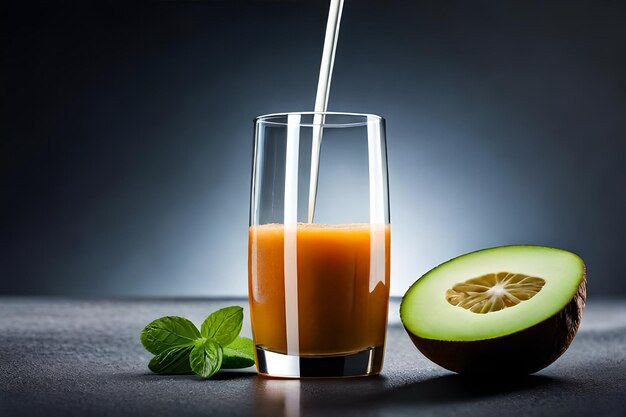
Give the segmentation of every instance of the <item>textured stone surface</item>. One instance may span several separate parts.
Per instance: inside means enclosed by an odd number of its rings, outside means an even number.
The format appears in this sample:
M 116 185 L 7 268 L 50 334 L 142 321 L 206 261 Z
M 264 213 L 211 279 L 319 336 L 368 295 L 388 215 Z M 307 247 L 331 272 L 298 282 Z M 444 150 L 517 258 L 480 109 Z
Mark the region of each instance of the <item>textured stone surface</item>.
M 248 307 L 246 300 L 139 300 L 101 301 L 0 297 L 0 416 L 108 415 L 113 416 L 171 415 L 336 416 L 498 416 L 626 416 L 626 301 L 590 300 L 581 329 L 570 348 L 557 362 L 537 374 L 513 383 L 496 378 L 492 381 L 467 381 L 432 364 L 414 348 L 397 319 L 397 301 L 392 306 L 385 368 L 381 377 L 343 380 L 271 380 L 259 378 L 251 371 L 220 373 L 208 382 L 194 376 L 160 376 L 151 374 L 145 367 L 151 355 L 139 344 L 138 335 L 143 326 L 153 319 L 165 315 L 185 315 L 198 324 L 210 312 L 225 305 L 238 304 Z M 250 336 L 249 325 L 243 331 Z

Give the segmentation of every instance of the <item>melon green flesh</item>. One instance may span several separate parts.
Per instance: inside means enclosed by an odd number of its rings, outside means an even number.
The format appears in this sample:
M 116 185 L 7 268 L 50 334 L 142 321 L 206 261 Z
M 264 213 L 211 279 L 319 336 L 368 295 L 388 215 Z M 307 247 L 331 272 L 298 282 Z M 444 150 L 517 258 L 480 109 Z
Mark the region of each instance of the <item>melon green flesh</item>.
M 584 277 L 584 263 L 579 257 L 572 253 L 562 250 L 538 246 L 507 246 L 479 251 L 458 257 L 439 266 L 430 271 L 417 281 L 407 292 L 403 299 L 400 311 L 403 324 L 412 333 L 422 338 L 452 341 L 472 341 L 490 339 L 514 333 L 544 321 L 561 310 L 571 301 Z M 488 274 L 500 272 L 512 272 L 541 278 L 546 281 L 542 288 L 531 298 L 513 306 L 484 314 L 479 314 L 462 307 L 450 304 L 446 299 L 446 291 L 459 283 Z

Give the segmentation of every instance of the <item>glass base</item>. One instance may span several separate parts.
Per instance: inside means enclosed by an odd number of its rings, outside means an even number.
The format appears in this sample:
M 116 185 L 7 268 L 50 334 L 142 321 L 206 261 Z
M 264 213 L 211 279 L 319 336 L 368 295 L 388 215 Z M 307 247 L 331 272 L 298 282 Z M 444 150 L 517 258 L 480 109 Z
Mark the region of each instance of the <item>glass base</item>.
M 382 369 L 384 347 L 373 347 L 356 353 L 339 355 L 305 356 L 289 355 L 273 352 L 258 346 L 256 348 L 258 373 L 265 376 L 281 378 L 334 378 L 367 376 L 379 374 Z

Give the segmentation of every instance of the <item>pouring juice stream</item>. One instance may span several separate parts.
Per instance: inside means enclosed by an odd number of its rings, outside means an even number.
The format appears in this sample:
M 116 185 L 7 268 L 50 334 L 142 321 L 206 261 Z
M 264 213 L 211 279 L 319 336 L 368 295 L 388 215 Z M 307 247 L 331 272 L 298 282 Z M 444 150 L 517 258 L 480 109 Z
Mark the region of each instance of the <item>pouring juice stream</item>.
M 324 122 L 324 115 L 317 113 L 326 111 L 327 107 L 338 36 L 344 0 L 331 0 L 321 63 L 314 110 L 316 114 L 314 116 L 311 161 L 311 166 L 309 192 L 308 223 L 313 223 L 317 190 L 318 175 L 322 136 L 323 132 L 321 127 Z

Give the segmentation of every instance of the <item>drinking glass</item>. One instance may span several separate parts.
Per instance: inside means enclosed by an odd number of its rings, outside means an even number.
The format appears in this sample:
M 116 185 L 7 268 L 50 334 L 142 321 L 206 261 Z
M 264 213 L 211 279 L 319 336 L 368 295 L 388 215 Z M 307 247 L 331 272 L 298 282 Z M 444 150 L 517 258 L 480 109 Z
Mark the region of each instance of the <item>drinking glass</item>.
M 378 374 L 382 368 L 387 320 L 390 278 L 390 228 L 385 120 L 377 115 L 327 112 L 266 114 L 255 119 L 249 238 L 249 297 L 253 336 L 256 349 L 257 371 L 262 375 L 287 378 L 364 376 Z M 318 164 L 315 150 L 320 149 Z

